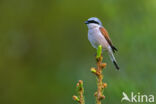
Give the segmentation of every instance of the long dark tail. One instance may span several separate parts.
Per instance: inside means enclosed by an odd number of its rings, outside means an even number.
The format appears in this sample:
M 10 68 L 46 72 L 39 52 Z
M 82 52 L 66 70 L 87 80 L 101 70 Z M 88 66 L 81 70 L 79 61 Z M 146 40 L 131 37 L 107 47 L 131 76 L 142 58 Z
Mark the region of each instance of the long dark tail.
M 117 50 L 118 51 L 116 47 L 115 46 L 111 46 L 113 52 L 114 54 Z
M 114 64 L 117 70 L 119 70 L 120 69 L 117 63 L 115 62 L 117 61 L 113 61 Z
M 111 49 L 109 48 L 108 52 L 111 59 L 111 60 L 115 66 L 118 71 L 120 69 L 117 63 L 115 58 Z

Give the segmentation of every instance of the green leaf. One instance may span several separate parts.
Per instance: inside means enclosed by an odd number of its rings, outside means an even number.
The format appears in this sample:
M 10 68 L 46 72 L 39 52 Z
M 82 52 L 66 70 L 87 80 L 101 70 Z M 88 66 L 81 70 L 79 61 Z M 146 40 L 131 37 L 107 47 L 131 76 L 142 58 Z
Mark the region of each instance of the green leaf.
M 99 45 L 97 50 L 97 54 L 96 58 L 100 58 L 101 56 L 102 51 L 102 47 L 103 46 Z

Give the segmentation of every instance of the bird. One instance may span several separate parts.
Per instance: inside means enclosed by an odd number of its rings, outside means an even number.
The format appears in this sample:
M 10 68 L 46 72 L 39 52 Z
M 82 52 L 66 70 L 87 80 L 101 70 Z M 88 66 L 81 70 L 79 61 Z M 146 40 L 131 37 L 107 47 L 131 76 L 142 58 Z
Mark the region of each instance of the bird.
M 118 51 L 116 47 L 113 44 L 111 40 L 107 31 L 102 24 L 102 22 L 96 17 L 92 17 L 90 18 L 86 21 L 85 22 L 86 26 L 87 24 L 88 30 L 88 39 L 93 47 L 96 49 L 97 49 L 100 44 L 102 47 L 102 52 L 107 51 L 109 56 L 111 60 L 115 66 L 118 71 L 120 69 L 115 58 L 113 52 L 114 54 L 117 50 Z

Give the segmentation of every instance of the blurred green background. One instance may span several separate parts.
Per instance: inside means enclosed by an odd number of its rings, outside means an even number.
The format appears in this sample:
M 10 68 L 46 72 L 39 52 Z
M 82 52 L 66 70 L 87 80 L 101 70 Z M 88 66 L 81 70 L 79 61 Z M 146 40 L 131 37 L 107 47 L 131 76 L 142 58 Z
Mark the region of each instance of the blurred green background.
M 131 92 L 145 94 L 156 94 L 156 42 L 156 0 L 87 0 L 1 0 L 0 3 L 0 104 L 72 104 L 76 103 L 72 99 L 72 95 L 76 94 L 75 87 L 78 80 L 80 79 L 84 81 L 85 91 L 85 99 L 87 104 L 94 104 L 95 102 L 94 93 L 96 89 L 96 78 L 90 71 L 90 67 L 95 66 L 95 55 L 96 50 L 92 48 L 88 40 L 87 33 L 87 27 L 84 23 L 84 21 L 91 17 L 99 17 L 105 27 L 109 31 L 111 39 L 119 51 L 115 55 L 121 69 L 120 71 L 116 71 L 108 56 L 104 52 L 104 61 L 108 63 L 106 70 L 104 70 L 104 82 L 108 82 L 108 87 L 104 92 L 106 99 L 102 101 L 105 104 L 120 104 L 123 91 L 129 95 Z

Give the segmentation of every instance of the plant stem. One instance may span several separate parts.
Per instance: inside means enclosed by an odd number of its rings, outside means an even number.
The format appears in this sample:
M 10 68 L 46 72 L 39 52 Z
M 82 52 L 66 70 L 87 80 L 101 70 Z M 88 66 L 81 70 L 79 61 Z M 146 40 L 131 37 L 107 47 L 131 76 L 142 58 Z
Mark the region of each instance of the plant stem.
M 84 91 L 83 82 L 84 81 L 80 80 L 79 81 L 77 84 L 77 86 L 78 96 L 75 96 L 74 94 L 73 99 L 79 103 L 80 104 L 85 104 L 83 93 L 84 95 Z
M 105 96 L 103 95 L 103 91 L 105 87 L 106 89 L 107 85 L 106 83 L 103 83 L 103 76 L 102 72 L 103 68 L 107 67 L 106 66 L 106 63 L 102 63 L 103 58 L 101 54 L 102 54 L 102 47 L 100 44 L 97 51 L 97 56 L 96 57 L 97 63 L 96 61 L 97 68 L 91 68 L 91 72 L 95 74 L 97 78 L 97 91 L 95 92 L 96 100 L 96 104 L 101 104 L 101 100 L 105 98 Z
M 97 91 L 96 100 L 97 104 L 101 104 L 101 101 L 104 97 L 102 91 L 103 93 L 103 84 L 102 79 L 103 81 L 102 68 L 101 66 L 102 62 L 102 56 L 99 56 L 101 57 L 97 59 L 97 74 L 98 72 L 97 77 L 97 81 L 98 79 L 97 84 Z
M 79 93 L 80 100 L 80 104 L 85 104 L 84 99 L 83 93 L 84 94 L 83 81 L 81 80 L 79 80 L 79 84 L 80 88 Z

